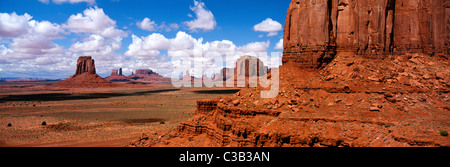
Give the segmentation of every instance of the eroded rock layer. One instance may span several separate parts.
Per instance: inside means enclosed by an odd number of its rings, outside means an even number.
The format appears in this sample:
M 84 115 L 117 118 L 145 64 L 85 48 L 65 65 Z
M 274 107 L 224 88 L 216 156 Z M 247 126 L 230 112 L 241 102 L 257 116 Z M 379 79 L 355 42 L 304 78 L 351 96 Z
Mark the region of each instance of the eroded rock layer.
M 218 99 L 198 101 L 198 109 L 195 116 L 179 125 L 175 130 L 163 135 L 150 137 L 144 140 L 140 139 L 129 146 L 209 146 L 254 147 L 265 146 L 270 147 L 277 146 L 339 146 L 362 147 L 449 146 L 450 140 L 448 136 L 443 136 L 439 132 L 450 130 L 450 107 L 450 70 L 446 67 L 450 65 L 448 59 L 441 57 L 434 57 L 424 54 L 408 54 L 404 56 L 389 56 L 384 59 L 368 59 L 357 55 L 346 53 L 338 53 L 335 58 L 324 68 L 319 71 L 304 70 L 299 63 L 289 62 L 280 66 L 280 90 L 277 98 L 265 99 L 260 98 L 260 88 L 245 88 L 232 96 Z
M 61 81 L 50 86 L 54 87 L 75 88 L 86 88 L 107 87 L 114 87 L 119 86 L 97 75 L 96 72 L 94 60 L 91 56 L 80 56 L 78 60 L 77 61 L 77 66 L 76 73 L 72 76 L 71 77 Z
M 75 76 L 78 75 L 85 73 L 94 74 L 96 74 L 94 58 L 93 60 L 91 56 L 80 56 L 78 60 L 77 61 L 77 66 Z
M 200 101 L 194 117 L 178 125 L 177 129 L 159 137 L 140 139 L 129 146 L 249 146 L 349 146 L 353 147 L 384 146 L 450 146 L 450 138 L 439 132 L 450 131 L 450 68 L 448 40 L 449 24 L 449 2 L 444 0 L 293 0 L 289 7 L 285 26 L 283 64 L 278 70 L 280 77 L 279 88 L 278 94 L 275 98 L 267 99 L 260 98 L 260 93 L 264 88 L 257 87 L 245 88 L 232 96 L 219 99 Z
M 293 0 L 291 3 L 287 13 L 284 35 L 284 46 L 283 63 L 290 61 L 301 63 L 304 68 L 319 68 L 331 60 L 337 51 L 349 51 L 366 57 L 375 58 L 382 58 L 389 54 L 419 53 L 434 54 L 448 54 L 449 50 L 449 34 L 450 30 L 449 25 L 450 5 L 448 1 L 444 0 L 417 0 L 413 1 L 407 0 Z

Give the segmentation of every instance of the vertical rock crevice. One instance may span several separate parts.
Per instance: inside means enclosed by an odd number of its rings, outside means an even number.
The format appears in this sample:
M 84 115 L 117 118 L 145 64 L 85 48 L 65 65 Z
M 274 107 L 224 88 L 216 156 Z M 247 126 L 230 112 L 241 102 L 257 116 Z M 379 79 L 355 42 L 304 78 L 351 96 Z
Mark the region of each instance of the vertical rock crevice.
M 293 0 L 288 10 L 285 27 L 283 63 L 291 62 L 295 62 L 305 69 L 319 69 L 332 60 L 336 52 L 353 52 L 358 55 L 368 58 L 383 58 L 387 55 L 393 54 L 398 55 L 409 53 L 441 54 L 448 55 L 449 51 L 448 42 L 450 12 L 448 0 L 418 0 L 414 1 L 406 0 Z
M 95 63 L 91 56 L 80 56 L 78 60 L 77 61 L 77 67 L 76 71 L 75 76 L 85 73 L 96 74 Z

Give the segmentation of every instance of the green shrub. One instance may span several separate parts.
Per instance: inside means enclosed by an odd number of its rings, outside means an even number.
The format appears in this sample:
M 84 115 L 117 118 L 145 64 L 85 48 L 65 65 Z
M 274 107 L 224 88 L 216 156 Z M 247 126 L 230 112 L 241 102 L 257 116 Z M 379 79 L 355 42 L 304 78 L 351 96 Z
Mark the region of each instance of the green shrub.
M 443 136 L 448 136 L 448 132 L 446 131 L 440 131 L 440 135 Z
M 10 123 L 9 122 L 7 126 L 10 127 L 13 125 Z
M 164 121 L 160 121 L 160 124 L 165 124 L 165 122 Z
M 45 120 L 44 122 L 43 120 L 42 124 L 43 126 L 47 125 Z

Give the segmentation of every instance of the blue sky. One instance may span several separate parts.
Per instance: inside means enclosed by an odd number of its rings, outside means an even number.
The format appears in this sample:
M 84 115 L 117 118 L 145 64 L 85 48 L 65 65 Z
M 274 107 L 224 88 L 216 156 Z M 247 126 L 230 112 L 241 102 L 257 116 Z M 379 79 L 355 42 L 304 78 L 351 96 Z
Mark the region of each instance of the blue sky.
M 246 52 L 266 51 L 271 52 L 281 52 L 280 41 L 283 37 L 283 30 L 287 9 L 291 0 L 197 0 L 73 0 L 0 0 L 0 77 L 22 77 L 67 78 L 74 73 L 77 56 L 92 55 L 96 61 L 97 73 L 103 77 L 108 76 L 111 70 L 117 68 L 123 68 L 126 76 L 136 69 L 152 69 L 165 76 L 170 76 L 174 69 L 180 69 L 169 60 L 185 59 L 177 56 L 184 53 L 188 55 L 193 47 L 201 47 L 207 50 L 221 50 L 219 54 L 224 54 L 223 50 Z M 220 69 L 217 61 L 212 69 Z

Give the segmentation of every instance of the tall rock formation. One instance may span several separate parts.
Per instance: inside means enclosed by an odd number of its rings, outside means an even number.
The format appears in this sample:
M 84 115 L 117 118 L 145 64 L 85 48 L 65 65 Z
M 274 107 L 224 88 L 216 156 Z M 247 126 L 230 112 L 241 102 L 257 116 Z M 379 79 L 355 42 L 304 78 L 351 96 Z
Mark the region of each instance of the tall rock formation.
M 319 67 L 323 58 L 332 58 L 335 54 L 335 49 L 334 45 L 335 41 L 335 36 L 333 32 L 336 32 L 334 24 L 336 23 L 336 17 L 332 17 L 332 15 L 336 15 L 336 12 L 332 13 L 332 4 L 326 0 L 293 0 L 287 12 L 284 34 L 284 44 L 283 63 L 290 61 L 298 62 L 307 68 L 314 68 Z
M 450 139 L 439 131 L 450 129 L 449 99 L 450 95 L 450 64 L 448 53 L 449 29 L 449 0 L 292 0 L 287 15 L 284 37 L 284 46 L 283 65 L 279 67 L 279 83 L 271 86 L 280 86 L 277 97 L 268 99 L 260 98 L 262 88 L 258 87 L 243 88 L 236 94 L 222 98 L 197 101 L 197 110 L 192 118 L 178 125 L 176 129 L 158 137 L 137 139 L 131 146 L 201 146 L 256 147 L 308 146 L 317 147 L 327 146 L 360 147 L 397 147 L 414 146 L 425 147 L 432 146 L 450 147 Z
M 94 58 L 93 60 L 91 56 L 80 56 L 78 60 L 77 61 L 77 67 L 76 71 L 75 76 L 78 75 L 85 73 L 96 74 Z
M 86 88 L 107 87 L 115 87 L 120 86 L 115 84 L 114 84 L 97 75 L 96 72 L 94 60 L 91 56 L 80 56 L 77 62 L 76 68 L 76 73 L 72 76 L 71 77 L 54 84 L 52 86 L 56 87 L 75 88 Z
M 258 77 L 263 76 L 267 74 L 269 70 L 268 66 L 265 66 L 264 64 L 259 58 L 247 55 L 245 55 L 236 60 L 236 64 L 235 68 L 223 68 L 217 75 L 217 79 L 220 80 L 229 82 L 231 82 L 226 80 L 233 80 L 233 83 L 234 87 L 247 87 L 251 86 L 252 87 L 256 86 L 259 81 Z M 230 87 L 229 83 L 224 82 L 223 85 L 225 87 Z
M 407 52 L 433 54 L 440 53 L 449 54 L 449 33 L 450 29 L 449 25 L 450 3 L 446 0 L 332 0 L 293 0 L 291 3 L 287 13 L 284 35 L 284 48 L 283 63 L 290 61 L 301 63 L 304 68 L 319 68 L 331 60 L 337 52 L 353 52 L 359 55 L 371 58 L 376 58 L 383 57 L 388 54 L 403 54 Z
M 265 64 L 259 59 L 255 57 L 246 55 L 239 58 L 236 62 L 236 76 L 243 76 L 247 77 L 254 76 L 262 76 L 266 74 L 267 72 L 268 67 L 263 65 Z
M 111 76 L 118 76 L 118 70 L 113 69 L 110 75 Z
M 111 75 L 105 78 L 107 80 L 113 82 L 126 82 L 130 81 L 130 79 L 123 75 L 122 74 L 122 68 L 119 68 L 119 70 L 115 69 L 112 70 Z

